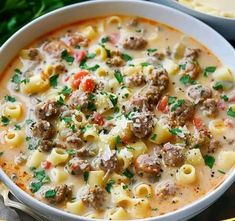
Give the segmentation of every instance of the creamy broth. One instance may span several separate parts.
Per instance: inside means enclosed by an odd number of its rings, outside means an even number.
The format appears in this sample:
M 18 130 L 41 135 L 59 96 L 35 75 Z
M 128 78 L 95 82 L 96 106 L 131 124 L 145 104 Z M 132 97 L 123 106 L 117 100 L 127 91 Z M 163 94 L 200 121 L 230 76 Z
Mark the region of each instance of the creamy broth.
M 3 169 L 19 187 L 39 200 L 71 213 L 87 217 L 120 220 L 158 216 L 178 209 L 200 198 L 220 185 L 235 163 L 234 139 L 235 95 L 233 88 L 234 80 L 230 69 L 226 67 L 205 47 L 193 39 L 174 29 L 163 24 L 141 18 L 118 16 L 112 16 L 83 21 L 57 30 L 39 39 L 22 51 L 1 75 L 1 127 L 0 162 Z

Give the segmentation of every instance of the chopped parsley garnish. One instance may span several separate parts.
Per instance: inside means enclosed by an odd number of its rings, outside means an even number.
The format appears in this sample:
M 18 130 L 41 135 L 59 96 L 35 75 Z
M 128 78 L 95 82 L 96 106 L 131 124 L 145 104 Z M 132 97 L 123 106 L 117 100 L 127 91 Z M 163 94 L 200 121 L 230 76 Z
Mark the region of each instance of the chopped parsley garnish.
M 21 84 L 22 83 L 26 84 L 30 82 L 30 79 L 28 78 L 24 78 L 26 79 L 21 80 Z
M 86 60 L 87 59 L 85 59 L 81 61 L 79 66 L 81 69 L 85 69 L 91 71 L 96 71 L 100 66 L 101 65 L 95 64 L 94 66 L 90 67 L 87 65 Z
M 58 100 L 57 99 L 57 103 L 60 107 L 61 106 L 65 105 L 64 100 L 61 96 L 60 96 Z
M 119 135 L 117 136 L 116 136 L 115 140 L 115 144 L 116 146 L 122 143 L 121 137 Z
M 88 68 L 88 70 L 93 71 L 95 71 L 101 66 L 97 64 L 93 66 Z
M 21 126 L 19 124 L 15 124 L 14 127 L 15 130 L 21 130 Z
M 49 82 L 50 80 L 50 85 L 54 88 L 57 86 L 58 82 L 57 83 L 59 75 L 57 74 L 58 75 L 54 75 L 50 77 Z
M 223 88 L 223 84 L 220 82 L 216 82 L 213 87 L 213 89 L 218 90 L 224 89 Z
M 152 208 L 152 211 L 157 211 L 159 209 L 155 207 L 156 208 Z
M 115 71 L 114 75 L 117 80 L 119 83 L 120 85 L 123 81 L 123 76 L 119 70 L 115 70 Z
M 96 106 L 93 102 L 89 102 L 87 106 L 87 109 L 92 111 L 96 111 Z
M 174 103 L 176 101 L 177 97 L 171 96 L 169 96 L 168 99 L 168 105 L 170 105 Z
M 14 102 L 17 100 L 13 97 L 8 95 L 7 95 L 4 97 L 5 101 Z
M 171 108 L 171 111 L 175 111 L 178 107 L 182 106 L 185 102 L 185 100 L 184 99 L 180 99 L 176 102 L 175 102 Z
M 136 29 L 135 31 L 138 33 L 139 33 L 143 30 L 141 29 Z
M 73 122 L 72 118 L 70 117 L 64 117 L 63 120 L 65 123 L 69 123 Z
M 10 122 L 10 119 L 5 116 L 1 116 L 1 122 L 3 126 L 7 126 Z
M 157 49 L 147 49 L 148 54 L 149 53 L 152 53 L 157 51 Z
M 149 66 L 151 64 L 148 62 L 142 62 L 141 65 L 143 67 Z
M 186 68 L 186 64 L 180 64 L 179 67 L 181 70 L 185 70 Z
M 127 176 L 126 177 L 130 179 L 134 177 L 134 174 L 128 169 L 126 169 L 123 173 L 123 175 Z
M 56 195 L 56 191 L 53 189 L 49 190 L 48 189 L 45 193 L 45 198 L 54 198 Z
M 61 56 L 61 58 L 67 62 L 67 63 L 72 64 L 74 60 L 74 57 L 69 54 L 67 50 L 63 50 L 65 51 L 62 51 Z
M 220 99 L 223 99 L 224 101 L 228 101 L 229 100 L 228 96 L 224 94 L 224 95 L 219 96 L 222 98 Z
M 60 93 L 61 94 L 66 95 L 70 95 L 72 93 L 72 89 L 67 86 L 64 86 Z
M 21 82 L 21 76 L 19 76 L 23 73 L 18 69 L 13 70 L 15 71 L 15 73 L 11 79 L 11 83 L 12 81 L 15 85 L 16 83 L 15 90 L 19 91 L 17 90 L 19 90 L 19 85 Z
M 105 118 L 107 119 L 105 120 L 111 120 L 115 117 L 111 116 L 109 116 Z
M 122 53 L 121 58 L 122 56 L 122 59 L 126 61 L 127 63 L 127 61 L 131 61 L 133 58 L 129 55 L 125 53 Z
M 230 107 L 227 112 L 227 115 L 233 117 L 235 117 L 235 112 L 232 107 Z
M 94 53 L 89 53 L 86 57 L 88 58 L 86 59 L 91 59 L 95 57 L 97 55 Z
M 155 141 L 157 137 L 157 134 L 153 134 L 150 138 L 150 140 L 151 140 Z
M 174 135 L 179 135 L 177 134 L 182 132 L 182 130 L 178 128 L 172 128 L 174 129 L 169 129 L 170 133 L 172 133 Z
M 193 81 L 189 75 L 185 75 L 180 78 L 180 82 L 185 85 L 191 84 L 195 84 L 196 82 L 194 79 Z
M 87 182 L 89 177 L 89 172 L 87 171 L 86 170 L 83 174 L 83 178 L 85 182 Z
M 205 155 L 204 157 L 204 161 L 207 166 L 212 169 L 213 166 L 215 162 L 215 158 L 214 157 L 209 155 Z
M 222 174 L 226 174 L 224 171 L 220 170 L 217 171 Z
M 107 36 L 102 38 L 101 39 L 101 43 L 103 44 L 108 42 L 109 41 L 109 37 Z
M 125 147 L 128 148 L 126 149 L 130 151 L 135 150 L 133 147 L 129 146 Z
M 34 122 L 33 121 L 32 119 L 26 119 L 25 122 L 28 126 L 29 125 Z
M 128 189 L 130 187 L 128 185 L 124 185 L 122 186 L 124 190 Z
M 109 97 L 110 101 L 112 102 L 113 106 L 116 106 L 118 101 L 118 97 L 116 95 L 112 94 L 110 94 Z
M 205 68 L 203 72 L 203 75 L 206 77 L 210 76 L 208 75 L 215 72 L 216 68 L 215 66 L 209 66 Z
M 65 151 L 70 155 L 74 155 L 78 152 L 74 149 L 70 149 Z
M 112 192 L 111 191 L 111 189 L 113 185 L 114 183 L 115 185 L 115 181 L 111 179 L 109 180 L 108 181 L 106 184 L 105 188 L 108 193 Z
M 0 153 L 0 155 L 1 157 L 4 153 L 2 150 Z
M 30 189 L 34 194 L 36 192 L 42 187 L 43 183 L 41 182 L 32 182 L 30 185 Z

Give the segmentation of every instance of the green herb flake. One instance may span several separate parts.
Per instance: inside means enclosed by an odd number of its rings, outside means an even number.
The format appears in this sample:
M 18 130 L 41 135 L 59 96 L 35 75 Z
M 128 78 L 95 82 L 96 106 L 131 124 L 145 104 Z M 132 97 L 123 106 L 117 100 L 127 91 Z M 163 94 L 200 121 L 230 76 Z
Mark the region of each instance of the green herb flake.
M 70 149 L 65 151 L 70 155 L 75 155 L 77 153 L 76 149 Z
M 227 115 L 233 117 L 235 117 L 235 112 L 232 107 L 229 107 L 228 112 L 227 110 Z
M 127 62 L 128 61 L 130 61 L 134 59 L 129 55 L 125 53 L 121 53 L 123 54 L 121 56 L 123 60 Z
M 213 166 L 215 162 L 215 158 L 214 157 L 209 155 L 205 155 L 204 157 L 204 161 L 207 166 L 212 169 Z
M 108 42 L 109 41 L 109 37 L 107 36 L 102 38 L 101 39 L 101 43 L 103 44 Z
M 130 187 L 128 185 L 124 185 L 122 186 L 124 190 L 128 189 Z
M 157 211 L 159 209 L 155 207 L 156 208 L 152 208 L 152 211 Z
M 177 97 L 171 96 L 169 96 L 168 99 L 168 105 L 170 105 L 174 103 L 176 101 Z
M 2 150 L 0 153 L 0 158 L 4 153 Z
M 228 101 L 229 100 L 228 96 L 224 94 L 225 95 L 222 95 L 219 97 L 225 101 Z
M 26 79 L 21 80 L 21 84 L 22 83 L 26 84 L 30 82 L 30 79 L 28 78 L 24 78 Z
M 148 62 L 142 62 L 141 65 L 142 67 L 146 67 L 150 65 L 152 65 Z
M 222 174 L 227 174 L 225 172 L 221 170 L 217 170 L 218 172 Z
M 54 88 L 56 87 L 58 83 L 58 79 L 59 75 L 57 74 L 58 75 L 54 75 L 50 77 L 49 81 L 51 86 Z
M 108 181 L 106 184 L 105 188 L 108 193 L 111 193 L 111 189 L 113 185 L 114 183 L 115 185 L 115 181 L 111 179 L 109 180 Z
M 209 66 L 205 68 L 203 72 L 204 77 L 208 77 L 209 75 L 210 74 L 215 72 L 216 68 L 215 66 Z
M 57 99 L 57 103 L 60 107 L 61 106 L 65 105 L 64 100 L 61 96 L 60 96 L 58 100 Z
M 88 70 L 93 71 L 95 71 L 101 66 L 97 64 L 93 66 L 88 68 Z
M 157 134 L 153 134 L 150 138 L 150 140 L 155 141 L 157 137 Z
M 61 94 L 66 95 L 64 96 L 69 95 L 72 93 L 72 89 L 67 86 L 64 86 L 60 93 Z
M 121 137 L 119 135 L 115 137 L 115 143 L 116 145 L 120 145 L 122 142 Z
M 67 50 L 63 50 L 65 51 L 62 51 L 61 56 L 61 58 L 67 62 L 67 63 L 72 64 L 74 60 L 74 57 L 70 55 L 69 54 Z
M 191 79 L 189 75 L 185 75 L 180 78 L 180 82 L 185 85 L 194 84 L 196 84 L 196 81 Z
M 83 174 L 83 178 L 85 182 L 87 182 L 89 177 L 89 172 L 87 171 L 86 170 Z
M 216 82 L 213 87 L 213 89 L 218 90 L 222 90 L 223 88 L 223 84 L 220 82 Z
M 10 119 L 5 116 L 1 116 L 1 122 L 3 126 L 7 126 L 10 122 Z
M 11 102 L 15 102 L 16 100 L 14 97 L 7 95 L 4 97 L 5 101 Z
M 49 190 L 48 189 L 45 193 L 45 198 L 54 198 L 56 195 L 56 191 L 53 189 Z
M 180 64 L 179 67 L 181 70 L 186 70 L 186 64 Z
M 97 55 L 94 53 L 90 53 L 86 56 L 87 58 L 88 59 L 92 59 Z
M 28 126 L 29 125 L 34 122 L 33 121 L 32 119 L 26 119 L 25 122 Z
M 118 97 L 116 95 L 112 94 L 110 94 L 109 97 L 110 101 L 112 102 L 113 106 L 116 106 L 118 101 Z
M 157 51 L 157 49 L 147 49 L 148 54 L 149 53 L 152 53 Z
M 63 120 L 64 122 L 69 124 L 69 123 L 73 122 L 72 117 L 64 117 Z
M 175 111 L 178 107 L 182 106 L 185 102 L 185 100 L 183 99 L 179 99 L 176 103 L 175 102 L 171 108 L 171 111 Z
M 30 189 L 34 194 L 36 192 L 42 187 L 43 183 L 41 182 L 32 182 L 30 185 Z
M 174 129 L 169 129 L 170 133 L 172 133 L 174 135 L 179 135 L 177 134 L 182 132 L 182 130 L 178 128 L 172 128 Z
M 119 70 L 115 70 L 115 71 L 114 75 L 120 85 L 123 81 L 123 76 Z
M 123 175 L 130 179 L 134 177 L 134 174 L 128 169 L 126 169 L 123 173 Z

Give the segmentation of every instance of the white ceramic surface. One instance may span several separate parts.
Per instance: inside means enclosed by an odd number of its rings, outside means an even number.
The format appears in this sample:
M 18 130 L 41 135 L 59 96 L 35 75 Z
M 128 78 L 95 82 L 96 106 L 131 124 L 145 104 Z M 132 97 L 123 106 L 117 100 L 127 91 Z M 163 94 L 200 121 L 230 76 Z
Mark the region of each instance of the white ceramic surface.
M 229 40 L 235 40 L 235 19 L 227 18 L 220 17 L 207 14 L 190 8 L 178 3 L 176 0 L 150 0 L 153 2 L 160 3 L 177 9 L 195 17 L 201 20 L 214 28 L 219 32 L 226 38 Z
M 88 18 L 103 15 L 119 14 L 134 15 L 145 17 L 165 23 L 175 27 L 187 34 L 192 36 L 213 51 L 225 65 L 229 66 L 235 74 L 235 51 L 227 41 L 211 28 L 194 18 L 178 11 L 158 4 L 141 1 L 121 0 L 110 0 L 106 1 L 102 0 L 72 5 L 50 13 L 39 18 L 24 27 L 10 38 L 0 49 L 0 74 L 6 66 L 16 54 L 20 50 L 36 38 L 56 28 L 69 23 Z M 224 193 L 235 180 L 235 171 L 232 171 L 224 182 L 215 190 L 209 193 L 204 197 L 185 207 L 177 211 L 173 212 L 157 217 L 150 218 L 145 220 L 160 221 L 181 221 L 186 220 L 197 214 L 205 209 Z M 60 221 L 64 220 L 68 221 L 89 220 L 90 219 L 73 215 L 49 206 L 34 199 L 16 186 L 5 174 L 0 168 L 0 178 L 11 190 L 18 199 L 33 209 L 37 213 L 46 217 L 51 221 Z

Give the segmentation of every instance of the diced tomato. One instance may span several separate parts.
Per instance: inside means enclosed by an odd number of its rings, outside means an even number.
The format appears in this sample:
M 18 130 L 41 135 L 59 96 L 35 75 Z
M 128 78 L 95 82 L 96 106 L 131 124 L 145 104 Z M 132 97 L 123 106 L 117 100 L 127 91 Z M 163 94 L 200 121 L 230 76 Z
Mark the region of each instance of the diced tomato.
M 73 88 L 76 88 L 76 90 L 79 86 L 83 78 L 89 74 L 89 71 L 87 70 L 82 70 L 80 71 L 74 75 L 72 84 Z
M 129 140 L 127 136 L 123 136 L 125 137 L 122 137 L 122 142 L 124 145 L 128 144 Z
M 93 91 L 95 87 L 95 83 L 93 79 L 89 78 L 85 79 L 83 80 L 86 80 L 82 83 L 82 87 L 83 91 L 88 92 L 92 92 Z
M 71 167 L 72 171 L 76 171 L 78 169 L 79 165 L 75 164 L 72 164 Z
M 93 116 L 94 120 L 94 123 L 99 124 L 97 125 L 103 126 L 105 122 L 104 123 L 104 119 L 102 115 L 96 112 L 96 114 L 95 112 Z
M 42 168 L 46 169 L 50 169 L 52 165 L 52 163 L 48 161 L 43 161 L 41 164 Z
M 202 119 L 198 117 L 194 117 L 193 119 L 193 123 L 194 125 L 197 129 L 201 129 L 205 127 L 204 126 Z
M 74 56 L 75 56 L 76 61 L 80 62 L 81 61 L 86 58 L 87 54 L 88 53 L 84 50 L 82 50 L 78 52 L 75 52 Z
M 168 105 L 167 107 L 168 101 L 168 97 L 166 96 L 164 96 L 161 100 L 157 107 L 158 110 L 164 113 L 167 113 L 168 111 Z
M 117 45 L 117 41 L 118 42 L 120 38 L 120 34 L 118 33 L 111 33 L 109 36 L 109 42 L 115 45 L 116 43 Z
M 64 79 L 65 81 L 66 83 L 68 81 L 70 77 L 68 76 Z

